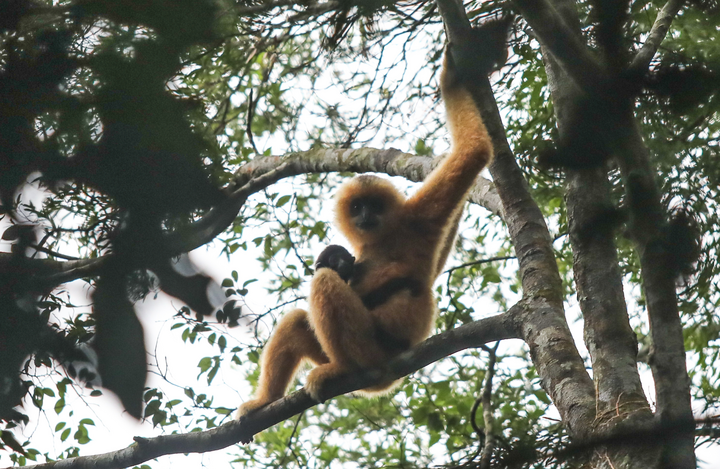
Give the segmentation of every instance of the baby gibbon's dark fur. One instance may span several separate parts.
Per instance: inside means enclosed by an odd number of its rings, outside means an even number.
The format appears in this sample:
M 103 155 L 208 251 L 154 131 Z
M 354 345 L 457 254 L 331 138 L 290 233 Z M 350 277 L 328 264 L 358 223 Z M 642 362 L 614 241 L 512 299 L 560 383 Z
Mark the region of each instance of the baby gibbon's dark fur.
M 337 245 L 329 245 L 318 257 L 315 264 L 316 269 L 325 268 L 329 268 L 337 273 L 344 282 L 349 281 L 353 273 L 353 270 L 355 259 L 344 247 Z

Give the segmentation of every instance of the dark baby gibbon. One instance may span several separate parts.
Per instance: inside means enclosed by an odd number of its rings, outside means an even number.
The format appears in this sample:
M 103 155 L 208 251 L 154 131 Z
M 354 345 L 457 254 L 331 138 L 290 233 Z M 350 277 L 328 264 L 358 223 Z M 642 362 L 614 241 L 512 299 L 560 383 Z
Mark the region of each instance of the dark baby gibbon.
M 357 261 L 343 247 L 333 246 L 321 254 L 311 285 L 308 311 L 297 309 L 284 316 L 264 349 L 261 360 L 261 373 L 255 398 L 243 404 L 238 411 L 237 418 L 282 397 L 301 363 L 307 359 L 316 365 L 308 375 L 305 389 L 315 401 L 322 401 L 321 388 L 328 379 L 353 370 L 378 366 L 427 338 L 434 324 L 436 308 L 432 287 L 446 260 L 466 196 L 476 177 L 491 161 L 493 154 L 492 143 L 477 108 L 463 83 L 474 78 L 458 73 L 449 46 L 441 75 L 441 85 L 453 147 L 451 152 L 428 177 L 415 194 L 407 199 L 387 180 L 367 175 L 357 176 L 343 185 L 336 196 L 336 225 L 352 245 Z M 389 390 L 394 383 L 387 382 L 363 391 L 370 394 Z

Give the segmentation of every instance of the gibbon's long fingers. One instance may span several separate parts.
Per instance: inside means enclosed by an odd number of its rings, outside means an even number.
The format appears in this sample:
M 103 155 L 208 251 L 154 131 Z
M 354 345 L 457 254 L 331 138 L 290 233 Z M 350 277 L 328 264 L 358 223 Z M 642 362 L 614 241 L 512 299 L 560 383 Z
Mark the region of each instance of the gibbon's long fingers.
M 357 293 L 339 277 L 337 273 L 329 269 L 320 269 L 315 274 L 311 286 L 309 319 L 317 338 L 331 363 L 352 368 L 359 368 L 375 365 L 387 356 L 375 339 L 375 323 L 371 315 L 366 309 Z
M 283 317 L 264 349 L 261 358 L 261 373 L 255 399 L 242 405 L 238 411 L 238 417 L 283 397 L 300 364 L 304 359 L 308 359 L 318 364 L 327 363 L 327 359 L 309 323 L 307 312 L 297 308 Z
M 445 101 L 448 127 L 451 135 L 452 151 L 428 177 L 416 194 L 408 200 L 406 207 L 413 216 L 423 218 L 433 224 L 444 225 L 453 214 L 456 207 L 460 205 L 480 171 L 489 164 L 493 156 L 493 149 L 491 139 L 471 95 L 463 85 L 457 83 L 443 85 L 443 97 Z M 446 60 L 445 67 L 449 66 Z

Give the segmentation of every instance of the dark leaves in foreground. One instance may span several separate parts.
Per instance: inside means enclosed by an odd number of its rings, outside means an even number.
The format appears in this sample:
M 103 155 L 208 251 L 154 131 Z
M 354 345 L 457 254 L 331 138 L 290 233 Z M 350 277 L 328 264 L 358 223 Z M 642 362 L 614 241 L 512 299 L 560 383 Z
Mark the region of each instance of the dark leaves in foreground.
M 194 273 L 191 275 L 184 275 L 178 272 L 169 259 L 168 261 L 159 263 L 151 267 L 152 271 L 156 274 L 160 282 L 160 288 L 167 294 L 179 299 L 184 302 L 197 313 L 198 318 L 213 314 L 214 307 L 209 300 L 208 296 L 209 288 L 212 288 L 213 280 L 209 277 L 199 273 Z
M 668 255 L 668 268 L 681 283 L 685 283 L 690 276 L 695 272 L 697 263 L 701 255 L 701 238 L 702 232 L 697 219 L 689 210 L 680 208 L 674 210 L 670 218 L 667 229 L 666 240 L 666 251 Z
M 720 92 L 720 73 L 716 69 L 720 69 L 720 65 L 716 64 L 702 65 L 669 64 L 663 66 L 648 78 L 646 86 L 648 90 L 661 97 L 669 99 L 671 111 L 681 114 L 685 114 L 708 102 L 712 96 Z
M 99 371 L 103 386 L 117 394 L 128 413 L 139 420 L 142 414 L 142 398 L 147 374 L 146 353 L 143 330 L 132 304 L 128 299 L 124 282 L 112 275 L 98 281 L 93 297 L 94 303 L 94 315 L 96 323 L 93 347 L 98 355 Z

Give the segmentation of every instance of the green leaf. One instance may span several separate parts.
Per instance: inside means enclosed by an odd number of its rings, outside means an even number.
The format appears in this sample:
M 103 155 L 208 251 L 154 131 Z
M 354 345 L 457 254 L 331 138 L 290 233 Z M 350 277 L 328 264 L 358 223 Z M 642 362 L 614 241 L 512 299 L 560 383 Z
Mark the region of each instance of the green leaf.
M 65 398 L 61 398 L 56 401 L 54 408 L 54 410 L 56 414 L 60 414 L 64 408 L 65 406 Z
M 209 357 L 203 357 L 199 362 L 197 367 L 201 369 L 200 374 L 201 374 L 207 371 L 212 365 L 212 359 Z

